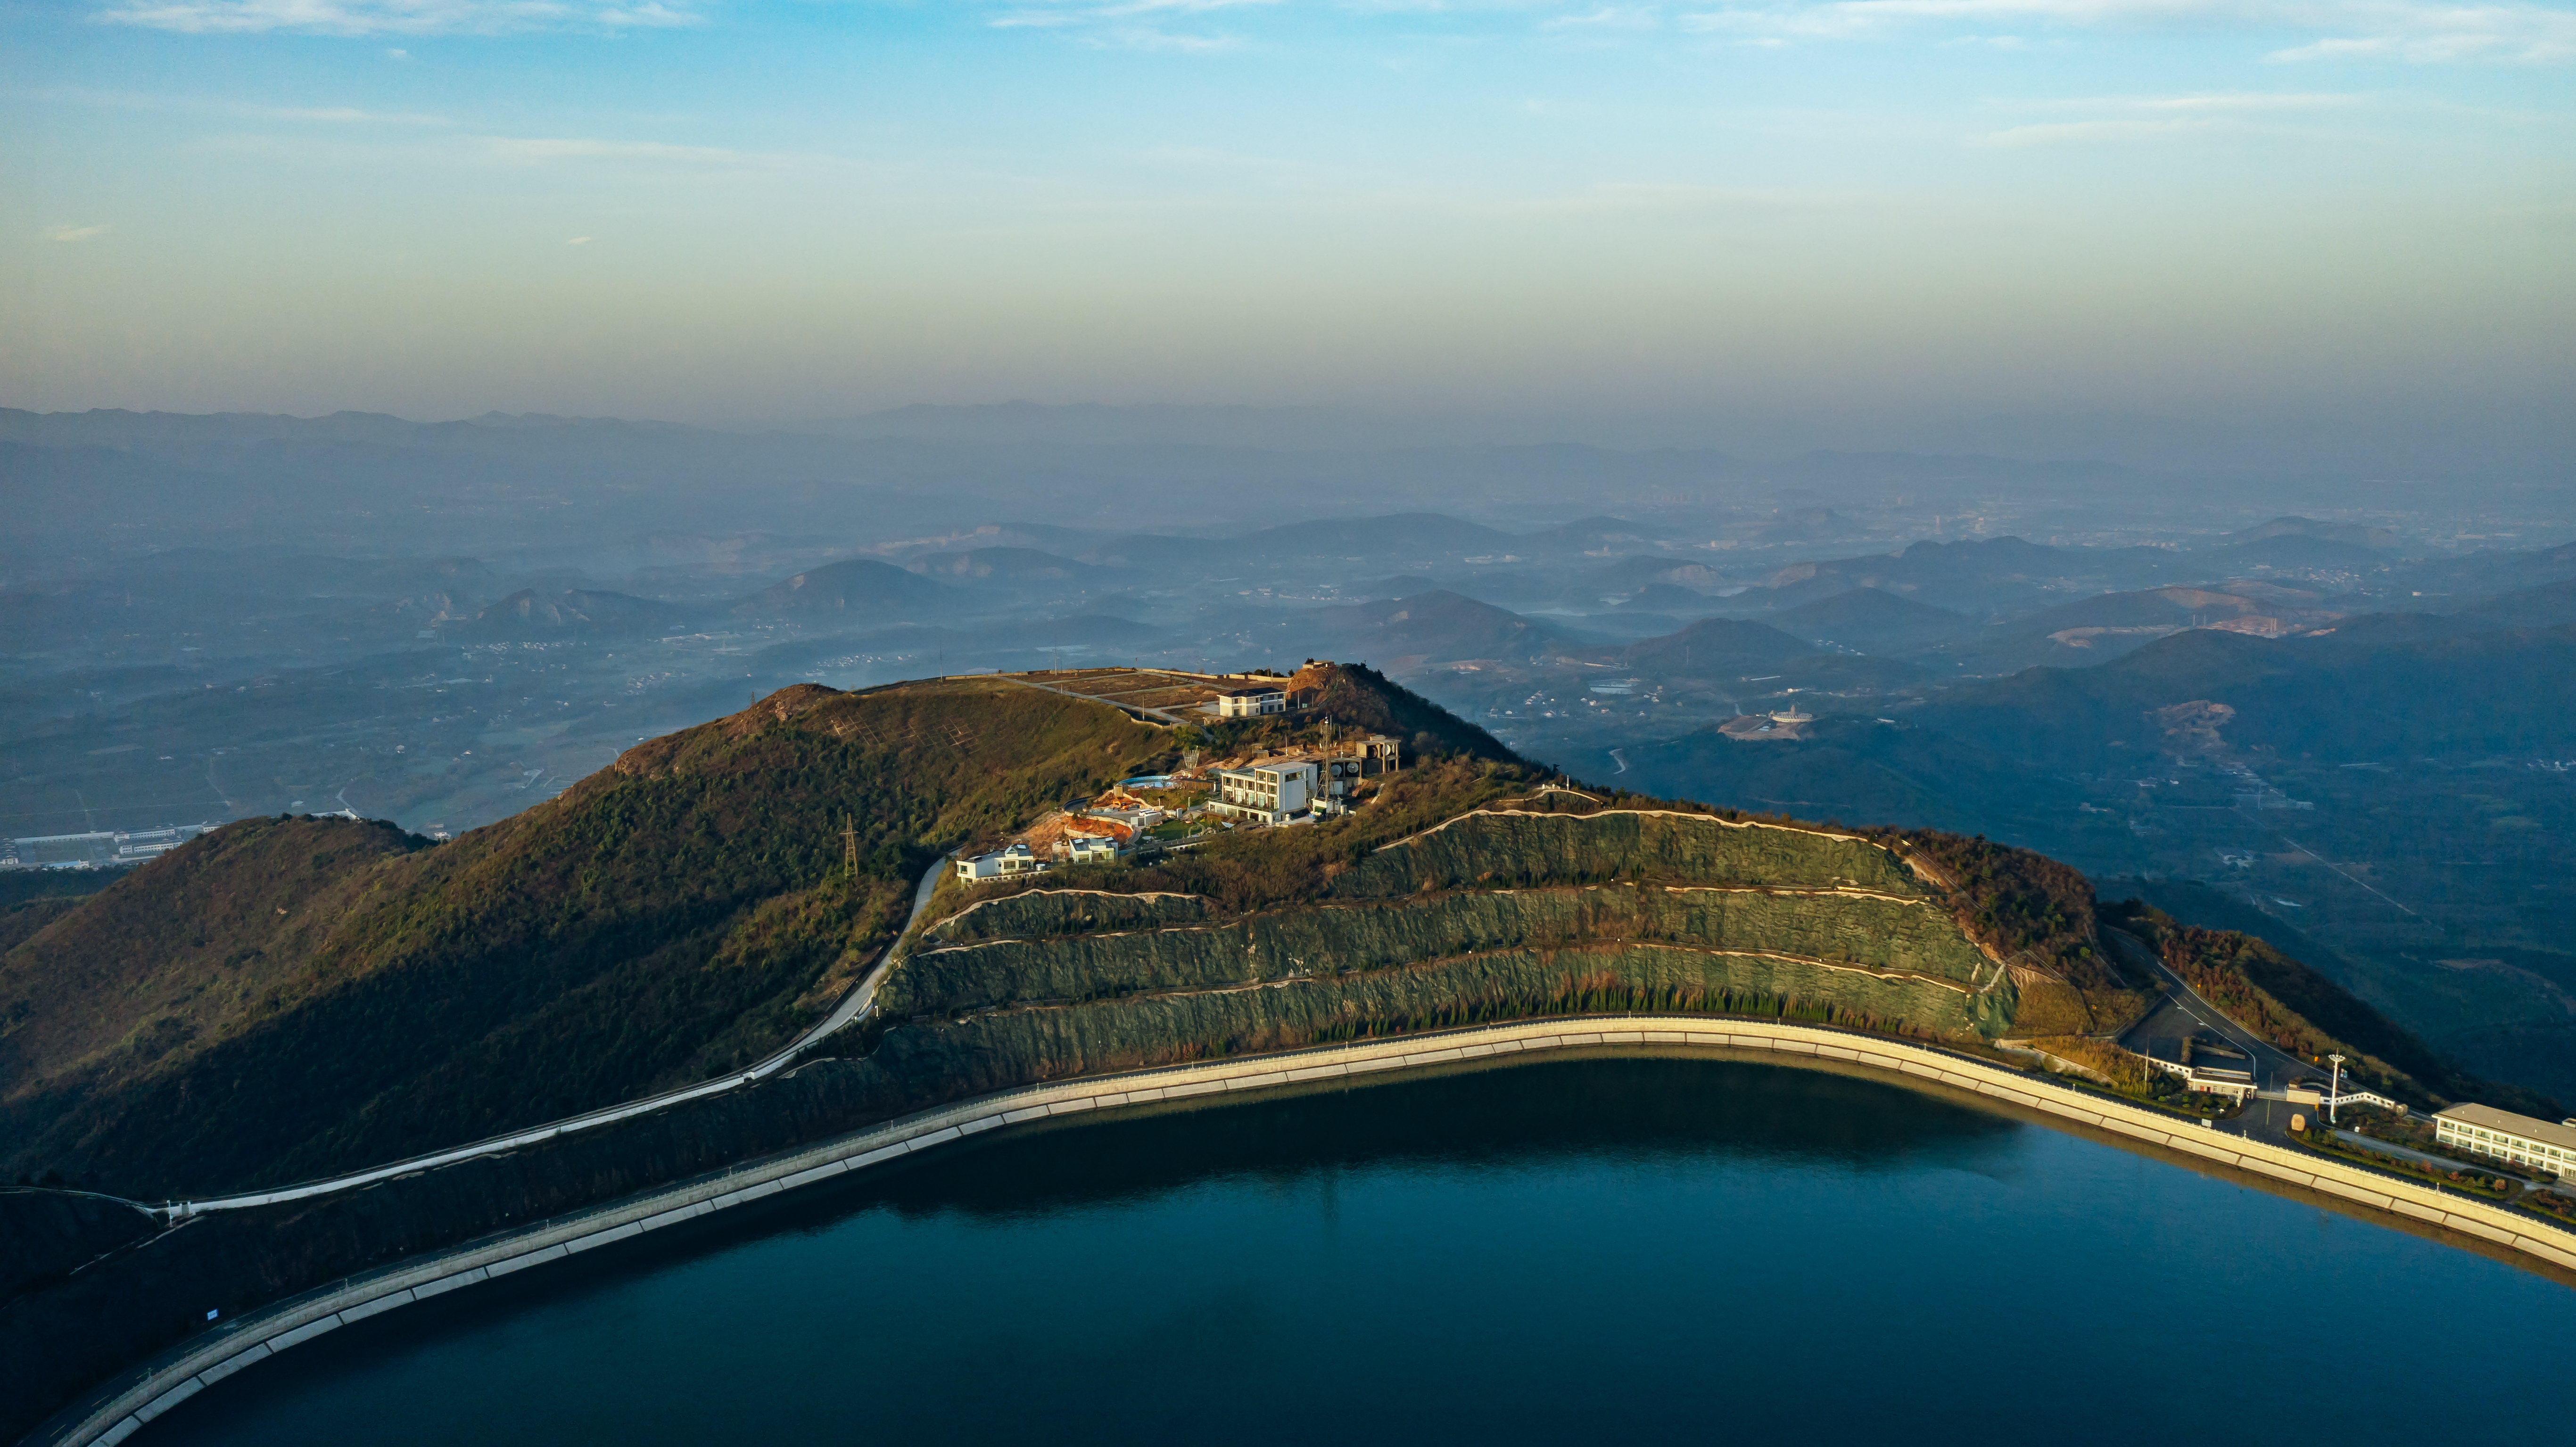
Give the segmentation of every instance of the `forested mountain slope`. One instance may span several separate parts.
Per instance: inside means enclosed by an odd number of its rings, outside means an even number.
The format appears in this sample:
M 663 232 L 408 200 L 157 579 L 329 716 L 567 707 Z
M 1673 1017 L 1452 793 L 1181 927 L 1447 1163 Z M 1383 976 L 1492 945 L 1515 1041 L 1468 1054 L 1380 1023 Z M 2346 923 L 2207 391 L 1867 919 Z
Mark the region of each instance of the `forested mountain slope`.
M 0 1173 L 55 1170 L 97 1188 L 148 1195 L 280 1182 L 450 1145 L 716 1073 L 779 1047 L 845 989 L 900 923 L 913 880 L 944 845 L 1130 773 L 1166 750 L 1165 734 L 1098 706 L 1007 684 L 930 682 L 857 695 L 791 688 L 740 714 L 643 744 L 558 799 L 434 849 L 382 826 L 308 818 L 242 821 L 157 861 L 48 924 L 0 961 Z M 855 832 L 859 869 L 845 867 L 844 823 Z
M 59 1173 L 85 1186 L 138 1196 L 199 1195 L 379 1164 L 721 1074 L 785 1044 L 844 992 L 899 929 L 916 877 L 944 848 L 1021 829 L 1066 798 L 1172 760 L 1184 746 L 1242 755 L 1363 727 L 1407 732 L 1407 766 L 1364 782 L 1361 806 L 1344 819 L 1222 835 L 1180 854 L 971 888 L 944 880 L 919 944 L 892 969 L 869 1024 L 825 1042 L 838 1118 L 858 1120 L 1036 1079 L 1470 1021 L 1627 1007 L 1781 1014 L 1967 1042 L 2008 1032 L 2027 998 L 2085 1017 L 2127 988 L 2096 951 L 2089 885 L 2076 872 L 2026 852 L 1936 833 L 1823 827 L 1635 795 L 1577 791 L 1365 669 L 1311 663 L 1291 681 L 1306 710 L 1290 717 L 1175 730 L 1004 679 L 932 681 L 858 694 L 791 688 L 742 713 L 642 745 L 559 799 L 440 847 L 380 825 L 321 819 L 251 820 L 214 833 L 45 923 L 0 959 L 0 1132 L 8 1174 Z

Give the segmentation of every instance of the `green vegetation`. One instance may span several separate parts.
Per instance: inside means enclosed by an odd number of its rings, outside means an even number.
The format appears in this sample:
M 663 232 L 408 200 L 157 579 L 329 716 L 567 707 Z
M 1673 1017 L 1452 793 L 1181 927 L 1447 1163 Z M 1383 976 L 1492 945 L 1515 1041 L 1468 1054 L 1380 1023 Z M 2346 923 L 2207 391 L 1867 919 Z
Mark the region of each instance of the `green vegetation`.
M 0 907 L 0 956 L 30 938 L 54 920 L 76 908 L 81 901 L 78 897 L 56 896 L 36 898 Z
M 712 1074 L 774 1050 L 823 1010 L 901 923 L 914 876 L 959 837 L 1008 826 L 1158 760 L 1165 736 L 1105 708 L 999 682 L 917 684 L 851 696 L 800 686 L 734 716 L 641 745 L 557 800 L 433 850 L 382 826 L 304 819 L 238 823 L 140 870 L 0 958 L 0 1171 L 57 1170 L 81 1184 L 145 1196 L 297 1179 L 469 1140 Z M 845 868 L 845 821 L 858 843 L 858 875 Z
M 846 694 L 799 686 L 731 717 L 642 745 L 558 800 L 439 848 L 382 826 L 316 819 L 254 820 L 218 832 L 49 921 L 0 959 L 1 1165 L 140 1195 L 195 1193 L 319 1175 L 493 1134 L 734 1069 L 786 1043 L 846 989 L 899 928 L 917 874 L 956 843 L 1004 837 L 1070 797 L 1173 762 L 1180 736 L 1089 701 L 982 678 Z M 2068 870 L 1982 841 L 1816 827 L 1618 793 L 1574 791 L 1364 670 L 1312 665 L 1291 682 L 1331 710 L 1223 726 L 1243 749 L 1335 733 L 1408 730 L 1406 767 L 1368 781 L 1351 816 L 1295 828 L 1231 831 L 1158 858 L 974 887 L 942 879 L 919 948 L 886 981 L 877 1020 L 828 1044 L 860 1069 L 847 1111 L 860 1117 L 1069 1073 L 1489 1020 L 1617 1008 L 1764 1014 L 1975 1042 L 2013 1025 L 2024 974 L 2098 982 L 2086 897 Z
M 95 893 L 131 873 L 130 868 L 110 869 L 25 869 L 0 871 L 0 909 L 38 900 L 75 899 Z
M 2109 1042 L 2080 1035 L 2035 1035 L 2026 1042 L 2034 1048 L 2092 1072 L 2114 1088 L 2143 1096 L 2167 1094 L 2153 1088 L 2158 1081 L 2173 1079 L 2149 1067 L 2141 1057 Z
M 1975 838 L 1924 831 L 1908 837 L 1915 856 L 1951 888 L 1969 926 L 2012 958 L 2057 972 L 2081 988 L 2114 988 L 2122 982 L 2096 950 L 2093 890 L 2080 871 L 2041 855 Z

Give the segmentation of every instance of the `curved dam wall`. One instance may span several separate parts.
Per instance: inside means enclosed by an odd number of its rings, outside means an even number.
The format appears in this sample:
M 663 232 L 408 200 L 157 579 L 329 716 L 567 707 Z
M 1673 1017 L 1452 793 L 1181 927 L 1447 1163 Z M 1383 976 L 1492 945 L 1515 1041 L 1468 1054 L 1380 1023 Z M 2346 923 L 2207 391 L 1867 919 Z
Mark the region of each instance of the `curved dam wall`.
M 1936 1049 L 1789 1023 L 1635 1016 L 1604 1020 L 1528 1022 L 1412 1038 L 1357 1043 L 1259 1059 L 1236 1059 L 1015 1090 L 918 1113 L 813 1148 L 391 1268 L 261 1311 L 161 1361 L 43 1429 L 30 1440 L 73 1447 L 119 1443 L 208 1386 L 284 1350 L 385 1311 L 1016 1123 L 1476 1061 L 1576 1050 L 1651 1047 L 1707 1049 L 1875 1069 L 1912 1082 L 1963 1091 L 2481 1239 L 2565 1269 L 2576 1270 L 2576 1237 L 2513 1213 L 2291 1150 L 2193 1127 L 2143 1108 L 2105 1100 Z
M 0 1438 L 19 1430 L 126 1365 L 206 1334 L 203 1310 L 248 1311 L 344 1277 L 822 1141 L 963 1100 L 1058 1081 L 1491 1023 L 1627 1011 L 1804 1019 L 1925 1038 L 1990 1038 L 2008 1027 L 2019 997 L 2005 969 L 1961 931 L 1948 902 L 1880 844 L 1850 836 L 1646 809 L 1574 816 L 1505 810 L 1470 813 L 1376 850 L 1354 854 L 1295 886 L 1298 900 L 1245 912 L 1190 893 L 1051 889 L 981 896 L 925 931 L 879 986 L 879 1017 L 826 1040 L 796 1069 L 669 1103 L 597 1129 L 385 1179 L 365 1189 L 209 1217 L 51 1290 L 0 1305 L 0 1346 L 19 1387 L 0 1402 Z

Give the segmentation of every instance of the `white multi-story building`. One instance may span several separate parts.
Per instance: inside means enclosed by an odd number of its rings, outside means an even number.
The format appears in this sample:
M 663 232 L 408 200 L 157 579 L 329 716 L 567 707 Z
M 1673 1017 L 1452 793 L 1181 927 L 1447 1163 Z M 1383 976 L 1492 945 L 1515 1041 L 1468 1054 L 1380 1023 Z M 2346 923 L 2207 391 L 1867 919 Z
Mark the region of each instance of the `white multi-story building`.
M 959 858 L 955 865 L 958 877 L 968 883 L 1040 872 L 1047 867 L 1026 844 L 1013 844 L 1003 849 L 976 856 Z
M 2566 1177 L 2576 1177 L 2576 1117 L 2556 1124 L 2472 1102 L 2451 1107 L 2436 1115 L 2437 1141 L 2443 1146 Z
M 1287 711 L 1287 697 L 1283 688 L 1249 688 L 1220 692 L 1207 707 L 1221 718 L 1242 718 L 1281 714 Z
M 1276 760 L 1241 768 L 1216 771 L 1217 796 L 1210 806 L 1222 814 L 1267 824 L 1278 824 L 1307 811 L 1316 795 L 1322 769 L 1312 760 Z

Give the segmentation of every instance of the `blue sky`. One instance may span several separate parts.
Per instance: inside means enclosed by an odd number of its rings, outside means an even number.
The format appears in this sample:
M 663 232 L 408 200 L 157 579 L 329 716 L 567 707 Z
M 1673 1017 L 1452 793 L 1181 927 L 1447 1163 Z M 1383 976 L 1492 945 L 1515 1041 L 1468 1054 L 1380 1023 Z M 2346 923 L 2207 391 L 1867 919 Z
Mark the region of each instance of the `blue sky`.
M 1803 411 L 1917 417 L 2000 409 L 2211 411 L 2565 404 L 2576 341 L 2576 6 L 2353 0 L 2217 5 L 2178 0 L 1869 0 L 1786 4 L 1314 3 L 556 3 L 552 0 L 36 0 L 0 14 L 0 266 L 0 404 L 465 413 L 498 408 L 742 421 L 835 415 L 918 401 L 1236 402 L 1584 414 Z

